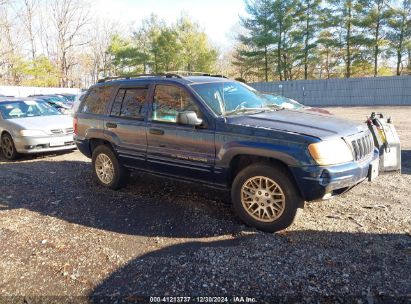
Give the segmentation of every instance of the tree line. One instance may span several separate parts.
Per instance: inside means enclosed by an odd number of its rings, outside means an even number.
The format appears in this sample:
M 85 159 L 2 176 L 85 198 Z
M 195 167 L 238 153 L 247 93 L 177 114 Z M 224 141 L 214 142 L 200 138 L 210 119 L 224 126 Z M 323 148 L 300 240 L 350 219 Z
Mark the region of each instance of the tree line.
M 388 0 L 251 0 L 245 2 L 248 15 L 241 18 L 241 24 L 245 30 L 238 37 L 238 42 L 233 57 L 233 64 L 241 78 L 264 81 L 275 80 L 314 79 L 320 78 L 395 75 L 407 74 L 411 72 L 411 0 L 392 1 Z
M 154 15 L 142 20 L 136 20 L 137 24 L 121 25 L 110 19 L 104 19 L 94 13 L 92 8 L 86 0 L 0 0 L 0 85 L 11 85 L 65 87 L 80 87 L 85 88 L 93 84 L 100 78 L 109 76 L 145 73 L 157 73 L 173 70 L 183 70 L 211 72 L 215 70 L 218 52 L 199 25 L 183 14 L 174 24 L 169 24 Z
M 183 14 L 173 23 L 168 23 L 154 15 L 127 27 L 122 26 L 109 19 L 104 19 L 93 12 L 93 8 L 84 0 L 0 0 L 0 85 L 80 87 L 85 88 L 93 84 L 100 78 L 109 76 L 184 70 L 223 74 L 235 78 L 241 78 L 247 81 L 258 81 L 392 75 L 404 75 L 411 72 L 411 0 L 245 0 L 247 15 L 239 17 L 241 27 L 231 48 L 223 51 L 211 43 L 201 26 Z
M 110 57 L 110 69 L 107 73 L 126 75 L 144 73 L 161 73 L 169 71 L 197 71 L 210 72 L 214 71 L 218 53 L 217 49 L 211 45 L 207 36 L 200 28 L 198 24 L 190 20 L 188 16 L 183 15 L 173 24 L 169 25 L 164 21 L 153 15 L 143 21 L 141 26 L 128 35 L 121 35 L 117 34 L 113 36 L 109 45 L 107 52 Z

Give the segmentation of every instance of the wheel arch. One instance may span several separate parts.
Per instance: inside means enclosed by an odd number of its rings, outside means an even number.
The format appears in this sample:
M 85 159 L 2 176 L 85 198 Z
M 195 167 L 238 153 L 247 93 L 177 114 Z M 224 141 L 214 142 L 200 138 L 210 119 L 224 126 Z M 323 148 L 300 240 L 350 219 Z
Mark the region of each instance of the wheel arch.
M 289 167 L 289 165 L 282 160 L 277 158 L 257 155 L 243 154 L 238 154 L 233 157 L 230 162 L 227 177 L 227 183 L 230 189 L 233 182 L 238 173 L 251 165 L 256 164 L 263 164 L 276 167 L 286 174 L 294 185 L 298 192 L 301 197 L 303 197 L 301 190 L 300 190 L 292 172 Z M 305 207 L 303 203 L 300 207 L 301 208 Z
M 113 151 L 114 153 L 114 151 L 113 147 L 111 143 L 105 139 L 99 138 L 93 138 L 89 139 L 89 145 L 90 155 L 92 155 L 94 150 L 99 146 L 102 145 L 110 147 Z

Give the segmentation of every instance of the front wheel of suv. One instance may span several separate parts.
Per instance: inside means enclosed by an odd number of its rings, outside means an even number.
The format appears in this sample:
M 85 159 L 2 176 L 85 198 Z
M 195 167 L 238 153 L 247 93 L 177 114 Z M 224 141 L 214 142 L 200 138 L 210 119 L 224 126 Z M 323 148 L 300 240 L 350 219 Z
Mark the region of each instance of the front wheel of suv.
M 126 182 L 128 177 L 128 173 L 127 169 L 122 166 L 119 162 L 116 156 L 111 148 L 105 145 L 99 145 L 93 152 L 92 156 L 93 174 L 93 178 L 101 185 L 115 190 L 119 189 L 124 186 Z
M 297 210 L 303 201 L 294 183 L 286 172 L 279 167 L 263 163 L 251 165 L 240 172 L 234 179 L 231 191 L 231 195 L 234 208 L 237 214 L 243 222 L 260 230 L 268 232 L 275 232 L 286 228 L 291 225 L 296 215 Z

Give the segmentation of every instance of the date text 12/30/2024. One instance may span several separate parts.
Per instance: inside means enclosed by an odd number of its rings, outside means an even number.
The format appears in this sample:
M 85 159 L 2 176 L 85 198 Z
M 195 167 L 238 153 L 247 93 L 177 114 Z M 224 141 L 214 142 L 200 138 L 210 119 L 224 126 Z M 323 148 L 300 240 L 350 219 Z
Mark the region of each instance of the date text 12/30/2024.
M 173 297 L 167 296 L 165 297 L 150 297 L 150 303 L 256 303 L 257 301 L 255 298 L 251 297 L 236 296 L 230 297 L 213 297 L 209 296 L 189 297 Z

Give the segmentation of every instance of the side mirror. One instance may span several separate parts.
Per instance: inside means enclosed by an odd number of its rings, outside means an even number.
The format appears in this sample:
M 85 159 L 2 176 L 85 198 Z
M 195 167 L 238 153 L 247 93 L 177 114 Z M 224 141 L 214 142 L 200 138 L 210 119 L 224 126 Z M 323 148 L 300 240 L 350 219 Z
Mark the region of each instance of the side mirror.
M 198 126 L 202 124 L 203 122 L 203 120 L 197 117 L 197 114 L 193 111 L 189 111 L 185 112 L 181 112 L 177 114 L 177 118 L 176 120 L 177 124 L 187 125 Z

